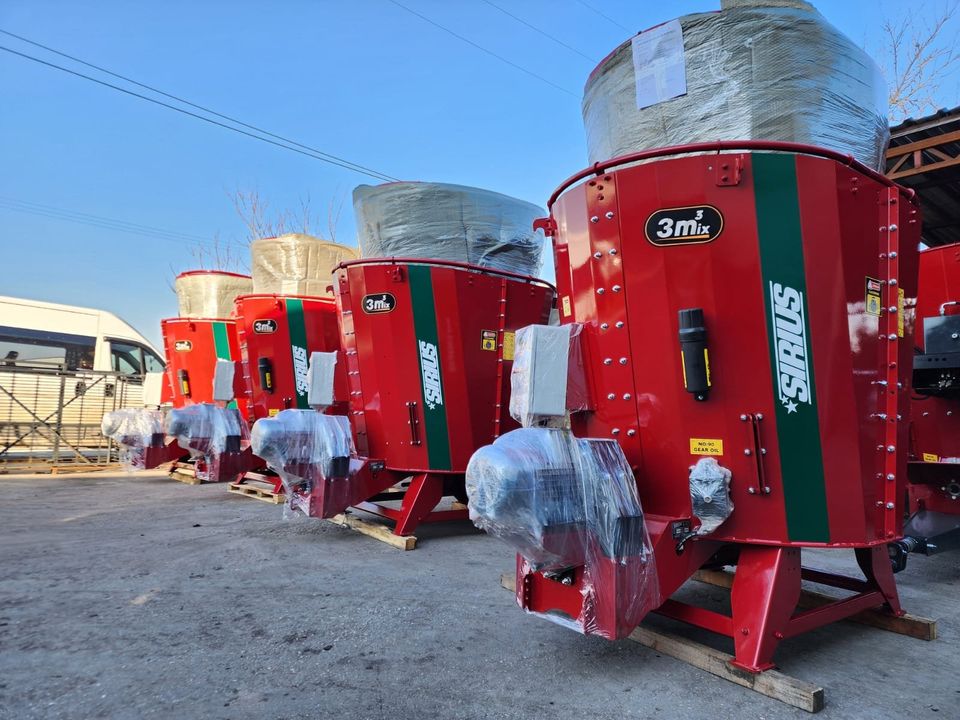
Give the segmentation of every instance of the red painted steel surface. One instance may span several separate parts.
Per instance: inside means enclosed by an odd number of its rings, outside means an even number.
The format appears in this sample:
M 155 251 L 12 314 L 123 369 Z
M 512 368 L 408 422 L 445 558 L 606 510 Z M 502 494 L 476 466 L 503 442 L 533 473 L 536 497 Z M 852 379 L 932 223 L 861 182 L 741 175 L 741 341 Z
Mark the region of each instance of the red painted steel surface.
M 906 470 L 913 331 L 912 307 L 915 303 L 920 218 L 911 194 L 844 157 L 819 151 L 802 155 L 741 152 L 670 158 L 630 165 L 638 160 L 708 149 L 798 149 L 766 143 L 728 143 L 657 150 L 605 163 L 572 177 L 551 199 L 552 215 L 543 225 L 554 237 L 561 322 L 581 322 L 594 411 L 573 416 L 576 435 L 618 439 L 633 469 L 654 546 L 661 597 L 664 601 L 715 553 L 724 550 L 724 564 L 740 564 L 732 594 L 733 614 L 729 617 L 667 601 L 659 611 L 737 638 L 737 664 L 753 672 L 769 668 L 778 640 L 885 602 L 892 613 L 902 614 L 885 545 L 901 535 Z M 853 547 L 868 580 L 857 581 L 855 598 L 810 613 L 794 615 L 800 579 L 801 547 Z M 732 474 L 733 515 L 706 539 L 692 540 L 679 554 L 671 522 L 694 521 L 686 476 L 703 444 Z M 707 400 L 699 403 L 685 389 L 678 344 L 678 310 L 702 307 L 706 320 L 710 386 Z M 518 601 L 532 611 L 571 610 L 581 578 L 569 587 L 519 567 Z M 723 224 L 672 244 L 648 234 L 657 210 L 719 210 Z M 810 573 L 813 579 L 846 588 L 851 581 L 824 573 Z M 621 638 L 624 625 L 612 623 L 596 634 Z
M 239 354 L 235 320 L 229 319 L 207 319 L 171 318 L 160 321 L 167 363 L 165 381 L 175 408 L 191 404 L 212 402 L 214 372 L 218 355 L 214 332 L 214 325 L 223 325 L 231 357 L 238 360 Z M 185 394 L 179 379 L 181 371 L 186 371 L 189 384 L 189 395 Z
M 914 394 L 912 401 L 911 426 L 911 460 L 909 470 L 908 500 L 911 513 L 922 509 L 955 514 L 960 513 L 960 438 L 960 405 L 955 397 L 945 397 Z M 960 244 L 926 249 L 920 253 L 919 295 L 917 299 L 915 343 L 919 349 L 924 350 L 923 318 L 940 316 L 941 306 L 946 316 L 960 314 L 960 305 L 950 304 L 960 301 Z
M 260 294 L 239 296 L 236 300 L 235 310 L 242 376 L 249 410 L 245 416 L 251 424 L 257 419 L 274 415 L 281 410 L 289 408 L 306 408 L 306 366 L 302 360 L 314 352 L 335 352 L 341 349 L 336 304 L 332 298 Z M 273 392 L 264 389 L 258 367 L 261 359 L 268 360 L 272 373 Z M 341 398 L 345 389 L 345 378 L 341 378 Z

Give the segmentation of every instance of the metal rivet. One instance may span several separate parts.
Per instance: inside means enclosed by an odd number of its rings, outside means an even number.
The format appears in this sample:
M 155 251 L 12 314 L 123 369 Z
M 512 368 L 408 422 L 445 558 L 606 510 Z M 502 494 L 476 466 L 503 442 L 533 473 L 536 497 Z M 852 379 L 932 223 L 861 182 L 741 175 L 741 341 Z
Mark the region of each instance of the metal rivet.
M 762 421 L 764 418 L 763 414 L 759 413 L 758 412 L 755 416 L 758 421 Z
M 608 211 L 605 215 L 606 218 L 608 219 L 612 219 L 614 218 L 614 214 L 612 211 Z
M 880 232 L 885 232 L 887 229 L 887 227 L 885 226 L 881 226 L 879 229 Z
M 751 494 L 755 494 L 756 491 L 755 490 L 753 487 L 749 487 L 748 489 L 748 493 Z
M 602 257 L 602 253 L 600 251 L 596 251 L 593 255 L 593 256 L 595 259 L 599 259 Z
M 628 436 L 632 437 L 636 435 L 636 430 L 634 429 L 630 429 L 627 433 Z
M 614 292 L 620 292 L 622 288 L 621 287 L 620 285 L 616 285 L 616 284 L 612 286 L 613 293 Z
M 741 414 L 740 419 L 742 421 L 747 421 L 748 419 L 748 418 L 746 414 Z
M 626 392 L 623 396 L 623 400 L 627 401 L 631 399 L 631 394 L 627 393 Z
M 887 504 L 886 502 L 886 507 L 888 510 L 892 510 L 895 508 L 895 504 L 892 502 L 888 502 Z
M 897 284 L 897 280 L 896 278 L 892 278 L 887 282 L 892 286 L 896 286 Z
M 604 365 L 608 365 L 612 364 L 612 359 L 610 358 L 606 358 L 602 361 Z
M 745 456 L 749 456 L 752 455 L 752 451 L 748 448 L 746 449 L 744 449 L 744 454 Z
M 611 255 L 617 255 L 617 251 L 618 252 L 616 248 L 612 248 L 607 252 Z
M 618 329 L 620 329 L 624 327 L 624 323 L 623 321 L 619 321 L 615 323 L 615 327 Z
M 894 232 L 898 230 L 898 226 L 896 224 L 892 224 L 889 226 L 889 230 L 892 232 Z M 890 255 L 893 256 L 893 254 Z
M 619 435 L 620 431 L 620 429 L 618 428 L 613 428 L 612 431 L 611 431 L 614 436 Z
M 896 449 L 894 445 L 887 445 L 886 449 L 888 453 L 893 453 L 897 450 Z
M 892 259 L 896 258 L 898 256 L 897 252 L 893 251 L 889 253 L 889 257 Z M 894 225 L 895 226 L 891 226 L 891 231 L 896 230 L 896 226 Z
M 597 216 L 593 216 L 590 218 L 590 222 L 592 223 L 596 223 L 599 221 L 599 217 Z
M 614 393 L 610 393 L 607 395 L 607 399 L 610 400 L 614 400 L 616 396 L 615 395 Z
M 897 306 L 891 306 L 888 308 L 888 312 L 892 313 L 896 313 L 898 309 Z
M 889 340 L 893 341 L 897 340 L 897 336 L 895 333 L 891 333 L 888 337 Z
M 598 295 L 601 295 L 605 293 L 605 289 L 603 288 L 598 288 L 596 292 L 597 292 Z
M 886 475 L 886 479 L 889 481 L 891 481 L 895 480 L 895 474 L 891 473 L 890 473 Z
M 626 365 L 628 361 L 626 357 L 622 357 L 621 359 L 620 357 L 619 363 L 622 365 Z
M 609 327 L 608 323 L 605 322 L 600 324 L 600 326 L 602 330 L 605 330 L 609 328 Z

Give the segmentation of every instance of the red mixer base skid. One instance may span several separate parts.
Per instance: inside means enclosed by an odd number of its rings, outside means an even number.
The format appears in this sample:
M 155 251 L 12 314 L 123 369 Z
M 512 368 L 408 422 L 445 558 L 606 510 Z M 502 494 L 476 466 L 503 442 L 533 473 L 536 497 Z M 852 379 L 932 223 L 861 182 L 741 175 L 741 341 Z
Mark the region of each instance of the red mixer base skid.
M 144 464 L 143 469 L 152 469 L 168 463 L 176 462 L 185 456 L 186 452 L 180 447 L 175 440 L 169 444 L 160 446 L 149 446 L 144 448 L 143 457 Z
M 452 496 L 465 503 L 464 479 L 462 475 L 420 473 L 412 476 L 396 471 L 384 469 L 374 469 L 377 465 L 368 461 L 348 479 L 317 479 L 312 482 L 309 500 L 309 516 L 329 519 L 352 507 L 392 520 L 395 524 L 393 535 L 410 536 L 421 523 L 468 519 L 468 511 L 464 509 L 436 510 L 444 496 Z M 409 477 L 409 485 L 404 489 L 391 489 Z M 400 508 L 384 505 L 390 501 L 400 501 Z
M 750 672 L 760 672 L 774 667 L 773 655 L 782 640 L 849 617 L 868 609 L 880 607 L 894 616 L 903 616 L 886 545 L 855 549 L 856 559 L 866 579 L 857 579 L 802 567 L 799 548 L 759 546 L 742 546 L 731 592 L 731 616 L 672 600 L 666 602 L 655 612 L 734 638 L 735 656 L 732 664 Z M 852 592 L 850 596 L 811 609 L 796 611 L 801 589 L 801 579 Z
M 247 472 L 264 466 L 263 460 L 254 455 L 249 448 L 240 452 L 228 452 L 209 457 L 198 459 L 195 464 L 196 477 L 204 483 L 232 482 L 240 480 Z

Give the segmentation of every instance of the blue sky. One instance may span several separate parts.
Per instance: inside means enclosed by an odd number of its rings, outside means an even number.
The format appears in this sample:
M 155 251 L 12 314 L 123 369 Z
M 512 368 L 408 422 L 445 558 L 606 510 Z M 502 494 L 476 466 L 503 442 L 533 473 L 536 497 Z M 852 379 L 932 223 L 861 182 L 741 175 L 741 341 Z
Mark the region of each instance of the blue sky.
M 254 2 L 62 2 L 6 0 L 0 6 L 0 27 L 219 111 L 398 178 L 462 183 L 492 189 L 542 205 L 555 186 L 586 163 L 586 153 L 579 104 L 583 83 L 596 62 L 634 32 L 689 12 L 718 9 L 718 0 L 647 1 L 491 0 L 501 7 L 594 60 L 587 60 L 482 1 L 401 0 L 406 6 L 550 82 L 534 78 L 386 0 Z M 119 313 L 157 343 L 160 318 L 177 314 L 171 286 L 175 272 L 195 267 L 196 242 L 219 236 L 222 244 L 241 242 L 246 232 L 230 200 L 236 190 L 255 190 L 276 209 L 298 206 L 307 196 L 325 228 L 329 203 L 344 202 L 336 239 L 355 245 L 350 190 L 370 178 L 237 135 L 0 51 L 0 244 L 4 265 L 0 293 L 98 307 Z M 828 20 L 869 49 L 878 47 L 881 19 L 902 12 L 895 3 L 832 0 L 815 4 Z M 62 210 L 166 230 L 162 238 L 64 220 Z M 2 35 L 0 45 L 73 67 L 73 63 Z M 944 85 L 942 105 L 960 105 L 956 76 Z

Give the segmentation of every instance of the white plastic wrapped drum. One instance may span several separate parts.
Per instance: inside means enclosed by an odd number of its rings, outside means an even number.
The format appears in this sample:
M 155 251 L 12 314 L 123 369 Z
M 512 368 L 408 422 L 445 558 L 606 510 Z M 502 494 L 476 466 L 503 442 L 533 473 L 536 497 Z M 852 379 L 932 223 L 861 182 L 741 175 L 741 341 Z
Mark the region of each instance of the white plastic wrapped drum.
M 508 196 L 486 190 L 458 185 L 422 182 L 398 182 L 375 186 L 361 185 L 354 189 L 353 198 L 359 243 L 363 257 L 403 257 L 448 260 L 535 276 L 539 273 L 543 234 L 532 227 L 533 221 L 547 213 L 540 207 Z
M 871 168 L 880 169 L 888 137 L 886 86 L 875 63 L 858 45 L 830 25 L 810 4 L 796 0 L 722 0 L 722 11 L 689 15 L 643 32 L 622 44 L 600 63 L 586 82 L 582 108 L 591 163 L 652 148 L 721 140 L 760 140 L 805 143 L 849 154 Z
M 312 296 L 322 296 L 331 294 L 333 271 L 341 262 L 359 258 L 358 251 L 354 248 L 320 239 L 306 234 L 287 234 L 278 237 L 259 239 L 251 243 L 251 266 L 254 293 Z
M 224 319 L 230 317 L 233 311 L 235 297 L 252 292 L 252 282 L 250 276 L 222 271 L 197 270 L 182 273 L 175 279 L 175 289 L 178 299 L 179 317 L 192 318 Z

